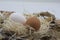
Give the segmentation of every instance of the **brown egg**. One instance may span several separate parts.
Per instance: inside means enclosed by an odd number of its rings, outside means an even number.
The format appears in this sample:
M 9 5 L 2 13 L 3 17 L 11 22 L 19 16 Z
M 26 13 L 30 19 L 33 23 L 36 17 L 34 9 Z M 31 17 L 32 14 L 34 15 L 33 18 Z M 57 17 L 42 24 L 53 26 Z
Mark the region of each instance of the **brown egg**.
M 35 17 L 29 17 L 31 18 L 27 19 L 26 24 L 34 28 L 36 31 L 39 30 L 40 26 L 40 21 L 37 17 L 33 16 Z

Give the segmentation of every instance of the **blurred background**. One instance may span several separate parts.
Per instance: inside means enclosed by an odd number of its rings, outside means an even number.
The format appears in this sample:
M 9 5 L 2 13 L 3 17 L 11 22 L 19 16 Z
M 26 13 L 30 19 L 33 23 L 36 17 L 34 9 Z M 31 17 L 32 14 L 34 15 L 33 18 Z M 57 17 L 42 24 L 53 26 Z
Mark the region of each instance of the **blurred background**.
M 12 11 L 16 11 L 15 12 L 20 14 L 27 13 L 37 13 L 43 11 L 48 11 L 54 14 L 57 18 L 58 19 L 60 19 L 60 0 L 0 0 L 0 10 Z

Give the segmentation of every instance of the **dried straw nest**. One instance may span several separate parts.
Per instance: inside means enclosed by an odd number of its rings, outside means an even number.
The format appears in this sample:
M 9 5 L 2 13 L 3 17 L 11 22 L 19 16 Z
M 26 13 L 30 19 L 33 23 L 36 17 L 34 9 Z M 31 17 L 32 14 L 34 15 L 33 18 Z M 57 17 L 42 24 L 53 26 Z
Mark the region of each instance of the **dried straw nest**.
M 42 19 L 36 16 L 32 15 L 33 16 L 29 16 L 26 22 L 27 25 L 25 25 L 12 21 L 14 20 L 8 19 L 10 18 L 5 16 L 7 19 L 2 19 L 3 17 L 0 18 L 1 20 L 0 21 L 2 21 L 3 20 L 3 23 L 0 25 L 3 25 L 1 29 L 0 30 L 0 35 L 1 33 L 0 37 L 1 35 L 0 39 L 3 40 L 1 39 L 8 40 L 18 40 L 16 39 L 23 40 L 40 40 L 43 36 L 44 38 L 46 34 L 47 37 L 49 35 L 48 30 L 49 32 L 49 22 L 51 20 L 49 19 Z M 7 12 L 3 13 L 5 12 L 2 13 L 6 15 L 9 13 L 9 12 L 6 14 L 5 13 Z M 48 22 L 47 20 L 48 20 L 49 20 Z M 9 16 L 9 15 L 8 14 L 8 16 Z M 1 23 L 2 22 L 0 22 L 0 23 Z M 34 31 L 34 29 L 35 29 L 35 30 Z M 50 30 L 50 32 L 51 32 L 51 31 Z M 42 36 L 42 37 L 41 38 L 41 36 Z

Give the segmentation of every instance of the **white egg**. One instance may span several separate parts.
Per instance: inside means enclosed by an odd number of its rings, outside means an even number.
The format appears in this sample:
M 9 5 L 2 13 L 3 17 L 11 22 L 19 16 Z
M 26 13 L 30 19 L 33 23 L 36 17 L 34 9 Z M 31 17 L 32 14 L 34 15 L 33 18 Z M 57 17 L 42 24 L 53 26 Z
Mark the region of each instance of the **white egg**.
M 10 17 L 13 21 L 24 24 L 26 22 L 26 18 L 22 15 L 24 14 L 17 13 L 13 13 L 13 15 L 12 13 Z

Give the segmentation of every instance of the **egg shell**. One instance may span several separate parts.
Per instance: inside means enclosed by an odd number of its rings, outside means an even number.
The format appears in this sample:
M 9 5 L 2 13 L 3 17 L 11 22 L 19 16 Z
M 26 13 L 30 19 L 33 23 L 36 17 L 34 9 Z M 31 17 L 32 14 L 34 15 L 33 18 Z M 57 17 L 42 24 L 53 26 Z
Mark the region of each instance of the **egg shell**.
M 24 14 L 17 13 L 13 13 L 10 17 L 13 21 L 24 24 L 26 22 L 26 18 L 22 15 Z
M 34 17 L 29 17 L 31 18 L 27 19 L 26 24 L 34 28 L 36 31 L 39 30 L 40 26 L 40 21 L 37 17 L 33 16 Z

